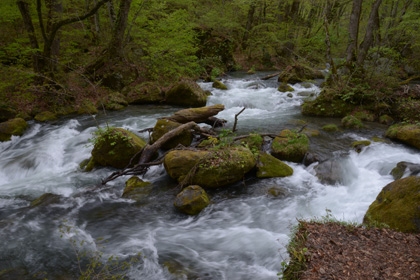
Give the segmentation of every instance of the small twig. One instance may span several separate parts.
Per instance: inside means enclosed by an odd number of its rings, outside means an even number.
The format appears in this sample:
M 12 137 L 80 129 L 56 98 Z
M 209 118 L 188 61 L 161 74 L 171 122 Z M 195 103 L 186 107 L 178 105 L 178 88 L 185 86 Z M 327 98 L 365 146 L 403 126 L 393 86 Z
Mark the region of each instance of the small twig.
M 241 111 L 236 114 L 235 115 L 235 119 L 233 127 L 232 132 L 235 132 L 236 130 L 237 123 L 238 119 L 238 117 L 246 108 L 245 106 Z

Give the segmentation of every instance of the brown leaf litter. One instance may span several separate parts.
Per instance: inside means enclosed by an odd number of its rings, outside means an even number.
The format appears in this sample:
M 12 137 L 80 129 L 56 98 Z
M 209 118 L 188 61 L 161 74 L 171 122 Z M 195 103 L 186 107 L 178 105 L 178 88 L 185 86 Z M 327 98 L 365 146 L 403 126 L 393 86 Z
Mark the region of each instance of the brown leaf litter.
M 306 267 L 303 272 L 299 273 L 299 279 L 349 279 L 353 280 L 362 279 L 420 279 L 420 234 L 407 234 L 384 228 L 366 228 L 359 226 L 344 225 L 339 223 L 321 223 L 300 221 L 300 226 L 296 235 L 300 250 L 305 248 Z

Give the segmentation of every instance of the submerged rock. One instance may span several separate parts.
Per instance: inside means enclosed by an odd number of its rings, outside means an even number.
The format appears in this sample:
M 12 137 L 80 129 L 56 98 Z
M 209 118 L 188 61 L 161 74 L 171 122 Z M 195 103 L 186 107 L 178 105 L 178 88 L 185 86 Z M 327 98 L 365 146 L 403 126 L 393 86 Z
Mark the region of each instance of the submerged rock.
M 420 149 L 420 126 L 418 125 L 394 125 L 387 129 L 385 136 L 391 139 L 400 141 L 404 143 L 414 147 L 418 149 Z
M 275 186 L 277 187 L 272 187 L 268 189 L 268 194 L 274 197 L 278 198 L 286 196 L 288 193 L 286 189 L 281 187 L 279 187 Z
M 391 173 L 393 176 L 394 180 L 397 180 L 402 178 L 405 173 L 407 173 L 408 176 L 411 176 L 420 174 L 420 164 L 416 164 L 408 162 L 402 161 L 403 162 L 399 162 L 396 167 L 392 169 Z
M 171 121 L 167 119 L 158 120 L 155 126 L 151 135 L 151 141 L 152 145 L 155 142 L 168 132 L 180 126 L 180 123 Z M 170 149 L 174 148 L 180 144 L 184 146 L 188 146 L 191 145 L 193 138 L 193 134 L 189 131 L 185 130 L 179 135 L 166 142 L 162 147 L 162 148 L 166 149 Z
M 30 207 L 46 206 L 52 204 L 59 203 L 60 201 L 61 196 L 56 194 L 48 193 L 43 194 L 43 195 L 31 202 Z
M 12 135 L 17 136 L 22 136 L 24 132 L 28 126 L 27 122 L 24 119 L 20 118 L 14 118 L 16 119 L 12 119 L 5 122 L 0 123 L 0 141 L 8 141 L 10 140 Z
M 166 92 L 165 97 L 167 103 L 175 105 L 180 105 L 196 107 L 205 106 L 207 99 L 207 95 L 203 89 L 199 85 L 193 81 L 188 80 L 184 80 L 175 84 L 170 90 Z
M 177 196 L 174 203 L 175 207 L 182 212 L 191 215 L 196 215 L 200 213 L 203 209 L 209 205 L 210 200 L 207 194 L 200 186 L 196 185 L 191 185 L 181 191 Z
M 226 85 L 224 85 L 221 81 L 217 80 L 214 80 L 213 84 L 212 85 L 213 88 L 221 89 L 222 90 L 226 90 L 228 89 Z
M 416 176 L 412 176 L 406 178 L 397 180 L 384 187 L 375 200 L 370 206 L 364 217 L 363 223 L 370 225 L 375 225 L 383 223 L 398 231 L 409 233 L 420 233 L 420 177 Z
M 333 185 L 339 183 L 346 183 L 347 179 L 351 177 L 357 176 L 353 170 L 351 164 L 349 167 L 348 161 L 342 158 L 333 158 L 328 160 L 327 160 L 320 163 L 316 166 L 314 168 L 316 175 L 321 182 L 327 184 Z
M 256 174 L 258 178 L 264 178 L 283 177 L 290 176 L 293 174 L 293 170 L 290 166 L 276 158 L 270 155 L 265 153 L 261 153 L 258 158 L 257 165 L 257 174 Z
M 327 124 L 329 125 L 324 125 L 322 128 L 322 130 L 329 132 L 334 132 L 338 131 L 338 127 L 334 124 Z
M 244 175 L 252 169 L 256 163 L 255 157 L 249 149 L 242 147 L 234 147 L 214 151 L 202 150 L 174 150 L 169 152 L 165 157 L 164 162 L 164 166 L 169 175 L 180 183 L 187 184 L 195 184 L 205 188 L 214 188 L 223 186 L 234 183 L 242 179 Z
M 272 151 L 271 154 L 277 158 L 281 160 L 296 162 L 302 162 L 307 151 L 309 147 L 309 138 L 304 134 L 300 133 L 296 133 L 287 129 L 280 132 L 280 137 L 276 137 L 273 141 L 271 147 Z
M 124 168 L 129 165 L 131 158 L 135 156 L 146 144 L 141 138 L 133 133 L 121 128 L 109 128 L 98 137 L 91 153 L 92 155 L 91 161 L 89 162 L 88 167 L 92 162 L 104 166 L 109 166 L 117 168 Z
M 153 186 L 150 182 L 146 182 L 135 176 L 134 176 L 127 180 L 125 184 L 126 185 L 122 195 L 123 198 L 134 199 L 132 200 L 140 201 L 146 198 L 151 192 L 153 188 Z

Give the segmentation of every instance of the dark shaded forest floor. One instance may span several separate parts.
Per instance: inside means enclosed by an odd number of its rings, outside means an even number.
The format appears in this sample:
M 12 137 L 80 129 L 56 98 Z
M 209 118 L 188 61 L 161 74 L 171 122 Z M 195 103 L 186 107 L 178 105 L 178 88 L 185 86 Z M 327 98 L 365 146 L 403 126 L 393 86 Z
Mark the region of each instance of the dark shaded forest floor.
M 344 225 L 337 223 L 321 223 L 301 222 L 300 230 L 295 235 L 301 242 L 299 248 L 307 248 L 305 255 L 307 260 L 305 269 L 298 279 L 416 279 L 420 279 L 420 234 L 407 234 L 394 231 L 389 229 L 367 228 Z

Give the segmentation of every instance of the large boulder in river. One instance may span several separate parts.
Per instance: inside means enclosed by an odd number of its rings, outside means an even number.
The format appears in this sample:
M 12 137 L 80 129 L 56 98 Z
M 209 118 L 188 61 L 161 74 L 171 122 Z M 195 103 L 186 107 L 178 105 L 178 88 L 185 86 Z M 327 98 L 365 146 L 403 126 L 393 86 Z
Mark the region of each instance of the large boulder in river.
M 392 169 L 391 174 L 392 174 L 394 179 L 396 180 L 401 179 L 404 175 L 405 174 L 409 176 L 417 175 L 420 174 L 420 164 L 416 164 L 408 162 L 402 161 L 403 162 L 399 162 L 396 167 Z
M 196 185 L 191 185 L 181 191 L 177 196 L 174 203 L 175 207 L 184 213 L 191 215 L 196 215 L 200 213 L 203 209 L 209 205 L 210 200 L 207 194 L 200 186 Z
M 370 206 L 364 217 L 363 223 L 370 225 L 381 224 L 381 223 L 386 224 L 393 229 L 403 232 L 412 233 L 420 233 L 420 177 L 416 176 L 411 176 L 406 178 L 397 180 L 384 187 L 375 200 Z
M 266 153 L 261 153 L 258 158 L 257 165 L 257 174 L 256 174 L 258 178 L 265 178 L 282 177 L 291 176 L 293 173 L 293 169 L 285 163 L 270 155 Z
M 324 79 L 324 76 L 322 72 L 318 70 L 312 68 L 305 65 L 299 64 L 294 64 L 296 65 L 291 65 L 287 66 L 285 70 L 281 72 L 278 78 L 279 83 L 280 82 L 287 83 L 292 83 L 292 84 L 306 81 L 307 80 L 320 79 Z
M 244 175 L 252 169 L 256 165 L 256 160 L 252 152 L 248 149 L 244 147 L 232 147 L 232 148 L 209 151 L 210 150 L 174 150 L 169 152 L 165 157 L 164 162 L 164 166 L 169 175 L 180 183 L 187 184 L 194 184 L 199 185 L 205 188 L 214 188 L 223 186 L 234 183 L 242 179 Z
M 418 149 L 420 149 L 420 126 L 418 125 L 394 125 L 387 129 L 385 136 L 391 139 L 400 141 L 404 143 L 414 147 Z
M 195 108 L 185 109 L 175 112 L 172 116 L 165 118 L 172 121 L 184 124 L 189 122 L 192 121 L 197 122 L 195 123 L 205 122 L 211 117 L 216 115 L 221 111 L 225 109 L 224 105 L 218 104 L 210 106 Z
M 94 147 L 91 153 L 92 157 L 88 166 L 93 164 L 104 166 L 109 166 L 117 168 L 124 168 L 129 165 L 130 161 L 146 144 L 140 137 L 131 132 L 121 128 L 114 128 L 112 127 L 107 129 L 96 138 Z
M 227 90 L 228 89 L 226 85 L 224 85 L 221 81 L 217 80 L 214 80 L 213 85 L 212 83 L 212 87 L 223 90 Z
M 57 118 L 56 114 L 53 113 L 49 111 L 46 111 L 39 113 L 33 118 L 37 121 L 41 122 L 45 122 L 50 121 L 58 119 Z
M 296 162 L 302 162 L 308 150 L 309 146 L 309 139 L 306 134 L 300 133 L 296 133 L 286 129 L 280 132 L 280 137 L 276 137 L 273 141 L 271 147 L 271 154 L 277 158 L 281 160 Z
M 171 89 L 167 91 L 165 95 L 166 101 L 169 104 L 196 107 L 205 106 L 207 101 L 207 94 L 198 84 L 193 81 L 189 80 L 184 80 L 175 84 Z
M 157 122 L 153 130 L 151 137 L 151 143 L 155 142 L 168 132 L 180 126 L 180 123 L 171 121 L 167 119 L 161 119 L 157 121 Z M 174 148 L 179 144 L 184 146 L 188 146 L 192 144 L 193 136 L 191 132 L 186 130 L 179 135 L 166 142 L 162 147 L 162 148 L 166 149 L 170 149 Z
M 12 119 L 5 122 L 0 123 L 0 141 L 8 141 L 10 140 L 12 135 L 17 136 L 22 136 L 24 132 L 28 126 L 27 122 L 24 119 L 20 118 L 14 118 L 16 119 Z

